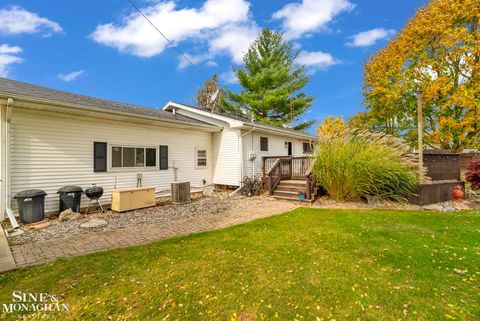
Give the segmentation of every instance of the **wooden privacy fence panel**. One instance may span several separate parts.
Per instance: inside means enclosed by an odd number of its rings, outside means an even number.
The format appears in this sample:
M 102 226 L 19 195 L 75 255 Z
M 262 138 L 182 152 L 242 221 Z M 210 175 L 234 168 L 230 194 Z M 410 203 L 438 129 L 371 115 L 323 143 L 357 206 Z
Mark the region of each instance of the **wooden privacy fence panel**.
M 427 169 L 427 176 L 431 178 L 432 181 L 456 180 L 460 180 L 460 154 L 448 153 L 444 152 L 440 154 L 438 151 L 432 152 L 425 151 L 423 157 L 424 165 Z
M 464 189 L 465 185 L 464 182 L 458 181 L 445 181 L 441 182 L 439 181 L 428 184 L 423 184 L 418 187 L 417 191 L 408 198 L 408 201 L 411 203 L 423 206 L 424 205 L 436 203 L 445 202 L 453 200 L 453 190 L 456 185 L 460 185 Z

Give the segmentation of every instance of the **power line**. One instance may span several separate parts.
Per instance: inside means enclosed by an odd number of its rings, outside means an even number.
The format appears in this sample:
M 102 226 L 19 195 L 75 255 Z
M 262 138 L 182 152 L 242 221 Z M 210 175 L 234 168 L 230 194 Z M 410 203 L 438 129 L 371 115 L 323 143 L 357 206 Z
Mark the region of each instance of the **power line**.
M 207 75 L 202 72 L 188 57 L 188 56 L 181 51 L 178 47 L 176 47 L 174 43 L 168 39 L 144 13 L 134 4 L 132 0 L 128 0 L 129 2 L 135 10 L 139 13 L 148 21 L 150 25 L 154 27 L 158 32 L 172 47 L 176 49 L 179 54 L 191 65 L 204 77 L 207 79 L 209 79 Z

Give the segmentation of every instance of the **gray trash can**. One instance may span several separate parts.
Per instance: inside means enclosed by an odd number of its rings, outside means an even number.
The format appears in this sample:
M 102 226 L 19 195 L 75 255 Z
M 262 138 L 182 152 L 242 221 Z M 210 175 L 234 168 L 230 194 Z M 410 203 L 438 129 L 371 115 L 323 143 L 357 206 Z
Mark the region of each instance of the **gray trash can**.
M 80 210 L 81 197 L 84 190 L 79 186 L 64 186 L 58 190 L 59 198 L 59 207 L 60 213 L 66 209 L 70 209 L 74 212 L 79 212 Z
M 21 222 L 27 224 L 36 222 L 40 221 L 44 219 L 44 209 L 45 197 L 47 194 L 45 191 L 37 189 L 31 189 L 22 191 L 16 194 L 15 198 L 17 202 Z

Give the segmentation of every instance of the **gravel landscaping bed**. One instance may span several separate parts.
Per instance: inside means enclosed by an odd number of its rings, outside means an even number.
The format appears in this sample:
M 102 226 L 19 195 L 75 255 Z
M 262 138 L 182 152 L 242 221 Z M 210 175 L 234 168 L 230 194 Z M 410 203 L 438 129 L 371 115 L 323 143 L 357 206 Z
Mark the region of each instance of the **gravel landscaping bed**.
M 240 196 L 229 198 L 226 192 L 217 192 L 213 197 L 207 198 L 200 196 L 192 197 L 192 202 L 184 205 L 173 205 L 170 201 L 160 202 L 159 206 L 121 213 L 110 211 L 103 213 L 95 213 L 84 215 L 79 219 L 61 222 L 57 217 L 52 217 L 48 219 L 48 226 L 40 229 L 31 229 L 22 227 L 26 233 L 9 239 L 9 244 L 14 245 L 37 242 L 52 239 L 60 239 L 92 231 L 98 232 L 105 231 L 111 231 L 128 227 L 167 222 L 178 219 L 187 218 L 203 215 L 219 215 L 227 211 L 258 207 L 269 202 L 269 198 L 261 196 L 245 198 Z M 92 229 L 88 229 L 80 227 L 81 224 L 86 222 L 93 218 L 101 219 L 107 222 L 105 226 Z

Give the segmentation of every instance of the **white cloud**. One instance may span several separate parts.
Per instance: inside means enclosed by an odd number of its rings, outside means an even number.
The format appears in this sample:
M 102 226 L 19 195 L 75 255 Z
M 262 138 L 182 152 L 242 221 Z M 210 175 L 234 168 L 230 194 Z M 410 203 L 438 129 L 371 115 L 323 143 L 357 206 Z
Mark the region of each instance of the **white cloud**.
M 317 31 L 323 28 L 338 15 L 343 12 L 347 12 L 353 10 L 355 5 L 347 0 L 302 0 L 302 3 L 291 3 L 286 5 L 281 9 L 273 14 L 272 19 L 283 20 L 282 26 L 287 39 L 293 39 L 298 38 L 305 34 Z
M 219 75 L 221 82 L 221 83 L 232 84 L 237 84 L 239 83 L 238 78 L 236 74 L 233 70 L 229 70 L 229 71 L 222 73 Z
M 320 51 L 311 51 L 313 52 L 305 51 L 301 51 L 296 59 L 296 63 L 300 65 L 306 65 L 307 67 L 311 67 L 315 69 L 326 69 L 341 62 L 334 58 L 331 54 Z
M 22 52 L 21 48 L 17 46 L 10 46 L 6 44 L 2 44 L 1 46 L 0 44 L 0 77 L 7 77 L 9 72 L 9 65 L 22 62 L 23 60 L 22 58 L 17 56 L 16 54 L 18 54 Z
M 370 30 L 358 33 L 351 37 L 351 41 L 347 43 L 348 46 L 357 47 L 365 47 L 373 45 L 381 40 L 388 39 L 394 35 L 395 35 L 396 31 L 392 29 L 375 28 Z
M 249 13 L 250 3 L 245 0 L 206 0 L 200 8 L 177 8 L 177 3 L 173 1 L 164 1 L 153 3 L 141 10 L 164 35 L 176 44 L 185 41 L 200 41 L 206 45 L 204 53 L 190 56 L 198 62 L 211 60 L 214 55 L 220 53 L 225 53 L 231 56 L 234 61 L 239 62 L 241 54 L 250 43 L 253 33 L 257 31 L 256 25 L 249 20 Z M 168 46 L 167 41 L 138 13 L 134 12 L 123 17 L 121 23 L 110 23 L 99 25 L 91 36 L 98 43 L 115 48 L 120 51 L 142 57 L 152 57 L 162 53 Z M 185 68 L 187 63 L 182 58 L 178 68 Z
M 86 71 L 82 70 L 78 70 L 80 71 L 75 71 L 65 74 L 58 74 L 58 78 L 66 82 L 70 82 L 75 80 L 76 79 Z
M 36 13 L 30 12 L 18 6 L 14 6 L 7 9 L 0 10 L 0 33 L 7 34 L 13 34 L 30 33 L 30 34 L 42 32 L 47 36 L 53 33 L 62 32 L 62 28 L 58 23 L 37 15 Z
M 227 52 L 232 58 L 233 62 L 239 64 L 243 62 L 243 57 L 247 51 L 250 45 L 257 37 L 260 32 L 259 27 L 255 24 L 229 25 L 222 29 L 217 36 L 210 41 L 210 49 L 212 53 L 223 52 Z

